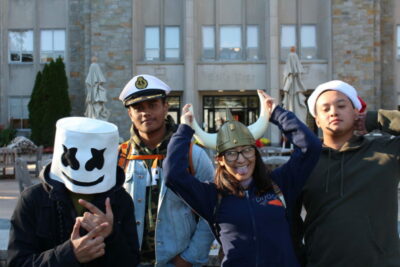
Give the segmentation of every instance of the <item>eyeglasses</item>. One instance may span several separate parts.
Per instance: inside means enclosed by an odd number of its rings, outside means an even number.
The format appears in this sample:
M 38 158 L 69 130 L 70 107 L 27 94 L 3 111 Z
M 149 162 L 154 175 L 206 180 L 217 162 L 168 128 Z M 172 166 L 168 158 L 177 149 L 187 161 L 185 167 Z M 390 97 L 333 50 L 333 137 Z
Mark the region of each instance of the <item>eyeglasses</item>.
M 231 162 L 236 161 L 241 153 L 243 157 L 247 159 L 251 159 L 255 157 L 255 148 L 252 146 L 247 146 L 249 147 L 245 147 L 243 150 L 239 151 L 232 150 L 224 152 L 223 155 L 226 161 Z

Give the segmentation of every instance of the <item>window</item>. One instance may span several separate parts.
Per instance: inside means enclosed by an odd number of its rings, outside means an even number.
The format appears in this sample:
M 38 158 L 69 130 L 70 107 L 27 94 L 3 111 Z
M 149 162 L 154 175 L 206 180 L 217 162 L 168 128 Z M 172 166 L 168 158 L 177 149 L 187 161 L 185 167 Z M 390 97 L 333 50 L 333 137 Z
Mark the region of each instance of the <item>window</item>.
M 161 61 L 165 60 L 169 61 L 174 60 L 180 60 L 180 28 L 177 26 L 168 26 L 164 27 L 164 39 L 160 38 L 160 27 L 145 27 L 145 52 L 144 61 Z M 162 40 L 162 42 L 159 41 Z
M 229 60 L 240 60 L 242 57 L 241 34 L 241 30 L 240 26 L 221 26 L 220 31 L 220 59 Z
M 180 102 L 180 96 L 168 96 L 167 98 L 167 102 L 169 106 L 168 113 L 174 120 L 176 123 L 180 123 L 180 113 L 181 109 Z
M 245 27 L 246 38 L 242 34 L 242 27 L 240 26 L 227 25 L 219 28 L 219 49 L 217 53 L 215 47 L 216 42 L 215 37 L 216 35 L 214 26 L 202 26 L 202 60 L 213 60 L 217 59 L 228 60 L 257 60 L 260 58 L 259 53 L 259 25 L 249 25 Z M 245 46 L 245 51 L 243 48 L 243 43 Z
M 400 59 L 400 25 L 397 25 L 397 58 Z
M 179 59 L 180 57 L 180 40 L 179 27 L 165 27 L 165 58 L 166 60 L 171 59 Z
M 259 105 L 259 101 L 257 96 L 204 96 L 203 99 L 204 106 L 203 109 L 204 123 L 203 123 L 205 131 L 210 132 L 216 132 L 222 125 L 226 119 L 226 108 L 229 108 L 234 118 L 239 121 L 246 125 L 250 125 L 256 121 L 258 117 Z
M 316 33 L 316 26 L 314 25 L 302 25 L 301 28 L 301 58 L 304 59 L 313 59 L 317 58 L 317 54 Z
M 54 60 L 60 57 L 64 59 L 65 55 L 65 30 L 42 30 L 41 33 L 41 39 L 40 62 L 44 63 L 48 62 L 52 59 Z
M 28 128 L 29 127 L 28 122 L 29 113 L 28 112 L 28 105 L 30 98 L 28 97 L 10 97 L 9 100 L 10 122 L 13 128 L 18 129 L 24 128 Z
M 33 62 L 33 31 L 30 30 L 26 31 L 9 31 L 9 61 L 12 63 Z
M 300 29 L 300 50 L 297 50 L 300 55 L 301 59 L 317 59 L 317 42 L 316 29 L 316 25 L 302 25 Z M 291 47 L 298 47 L 297 43 L 296 30 L 296 25 L 281 25 L 281 60 L 286 60 Z
M 258 37 L 259 36 L 258 31 L 258 26 L 257 26 L 251 25 L 253 26 L 247 26 L 247 40 L 246 44 L 247 48 L 247 59 L 250 60 L 256 60 L 259 58 L 258 53 L 259 42 Z
M 292 46 L 296 46 L 296 29 L 295 25 L 282 25 L 281 28 L 281 60 L 286 60 L 287 57 L 289 53 Z
M 154 61 L 160 60 L 160 49 L 159 28 L 157 27 L 146 27 L 145 30 L 145 60 L 147 61 L 151 61 L 156 60 Z
M 215 59 L 215 30 L 214 26 L 203 26 L 202 29 L 202 39 L 203 51 L 202 56 L 203 54 L 203 59 Z

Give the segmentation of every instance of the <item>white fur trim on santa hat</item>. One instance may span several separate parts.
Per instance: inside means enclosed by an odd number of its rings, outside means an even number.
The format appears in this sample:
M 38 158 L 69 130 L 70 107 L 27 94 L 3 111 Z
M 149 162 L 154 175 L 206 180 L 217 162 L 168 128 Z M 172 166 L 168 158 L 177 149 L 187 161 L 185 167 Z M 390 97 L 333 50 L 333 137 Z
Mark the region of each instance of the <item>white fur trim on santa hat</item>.
M 358 98 L 357 92 L 355 88 L 347 83 L 344 82 L 339 80 L 333 80 L 319 85 L 313 92 L 310 96 L 307 101 L 310 114 L 314 117 L 316 116 L 315 113 L 315 108 L 316 102 L 319 96 L 324 92 L 330 90 L 338 91 L 344 94 L 351 100 L 353 104 L 356 109 L 360 110 L 362 106 L 360 101 Z

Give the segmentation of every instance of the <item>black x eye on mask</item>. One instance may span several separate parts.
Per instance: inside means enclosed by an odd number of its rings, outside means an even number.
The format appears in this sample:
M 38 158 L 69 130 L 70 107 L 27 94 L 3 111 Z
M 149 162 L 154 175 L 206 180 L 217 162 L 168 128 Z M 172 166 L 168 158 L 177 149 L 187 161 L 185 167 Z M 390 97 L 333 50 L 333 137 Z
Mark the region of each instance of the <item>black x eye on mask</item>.
M 63 149 L 64 151 L 61 157 L 61 161 L 62 163 L 65 167 L 69 166 L 74 170 L 78 170 L 80 166 L 79 162 L 76 158 L 77 148 L 73 147 L 68 149 L 68 148 L 63 145 Z
M 107 149 L 98 150 L 93 148 L 91 149 L 92 157 L 92 158 L 86 162 L 85 167 L 85 168 L 87 171 L 91 171 L 95 168 L 99 169 L 99 170 L 103 168 L 104 162 L 104 155 L 103 157 L 104 151 Z

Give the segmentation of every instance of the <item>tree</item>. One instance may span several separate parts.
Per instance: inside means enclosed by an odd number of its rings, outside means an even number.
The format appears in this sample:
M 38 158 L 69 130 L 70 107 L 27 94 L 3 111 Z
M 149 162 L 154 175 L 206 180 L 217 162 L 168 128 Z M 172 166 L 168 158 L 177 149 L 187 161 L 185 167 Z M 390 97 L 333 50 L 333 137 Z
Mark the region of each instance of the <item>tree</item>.
M 29 105 L 29 116 L 31 129 L 32 131 L 31 138 L 37 145 L 52 146 L 54 141 L 55 132 L 56 128 L 55 127 L 57 120 L 70 115 L 71 105 L 68 93 L 68 83 L 65 71 L 65 66 L 61 58 L 58 58 L 55 63 L 52 59 L 50 63 L 45 65 L 42 73 L 37 74 Z
M 58 87 L 58 91 L 60 92 L 60 99 L 59 97 L 60 102 L 59 102 L 62 107 L 61 109 L 60 107 L 60 115 L 63 117 L 70 116 L 71 109 L 71 105 L 69 96 L 68 91 L 68 81 L 65 70 L 65 65 L 61 57 L 58 57 L 56 61 L 55 67 L 56 69 L 56 75 L 57 75 L 56 79 Z
M 42 117 L 42 123 L 41 140 L 43 145 L 48 146 L 52 146 L 54 141 L 57 120 L 70 115 L 71 107 L 70 101 L 68 93 L 68 86 L 67 77 L 65 71 L 65 66 L 61 58 L 58 58 L 56 62 L 52 61 L 49 64 L 49 70 L 48 75 L 50 76 L 46 80 L 44 84 L 44 105 L 45 111 Z
M 43 100 L 42 77 L 42 73 L 40 70 L 37 74 L 31 96 L 30 101 L 28 105 L 29 115 L 29 123 L 31 130 L 31 137 L 30 137 L 33 142 L 37 144 L 41 144 L 41 118 L 43 114 L 42 111 Z M 43 73 L 47 72 L 48 66 L 44 65 Z

